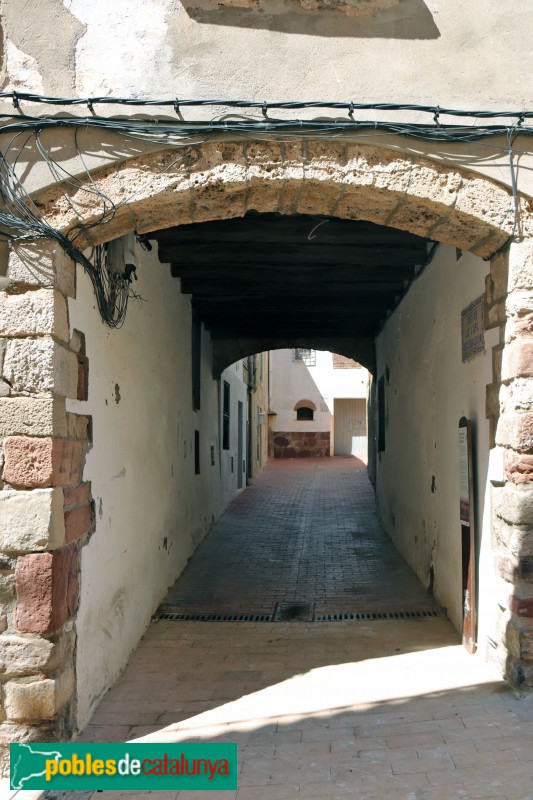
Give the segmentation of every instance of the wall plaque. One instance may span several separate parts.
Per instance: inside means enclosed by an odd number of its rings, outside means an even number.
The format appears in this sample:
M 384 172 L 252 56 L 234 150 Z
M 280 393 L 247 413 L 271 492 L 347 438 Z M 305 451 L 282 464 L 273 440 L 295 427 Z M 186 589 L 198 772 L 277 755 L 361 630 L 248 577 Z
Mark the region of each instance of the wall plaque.
M 484 327 L 484 296 L 482 295 L 474 300 L 470 305 L 461 312 L 462 355 L 462 362 L 464 363 L 485 352 Z

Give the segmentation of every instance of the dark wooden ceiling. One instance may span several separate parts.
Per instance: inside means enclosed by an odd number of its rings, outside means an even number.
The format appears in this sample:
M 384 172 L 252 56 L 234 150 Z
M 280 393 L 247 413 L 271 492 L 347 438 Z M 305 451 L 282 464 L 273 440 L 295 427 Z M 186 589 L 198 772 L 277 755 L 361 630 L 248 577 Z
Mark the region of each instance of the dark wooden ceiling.
M 289 216 L 251 212 L 241 218 L 185 225 L 151 232 L 148 237 L 158 241 L 160 262 L 171 264 L 172 275 L 181 278 L 181 291 L 192 295 L 193 307 L 215 339 L 246 338 L 282 339 L 315 336 L 331 336 L 374 337 L 388 315 L 395 307 L 427 257 L 429 240 L 402 231 L 365 222 L 303 215 Z

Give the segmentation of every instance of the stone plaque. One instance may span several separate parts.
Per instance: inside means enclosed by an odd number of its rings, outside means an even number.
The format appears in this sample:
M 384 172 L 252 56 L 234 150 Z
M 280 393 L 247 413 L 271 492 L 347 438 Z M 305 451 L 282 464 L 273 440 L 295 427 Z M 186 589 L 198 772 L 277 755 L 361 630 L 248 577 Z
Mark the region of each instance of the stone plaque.
M 470 305 L 461 312 L 462 354 L 462 362 L 464 363 L 485 352 L 484 327 L 484 296 L 482 295 L 474 300 Z

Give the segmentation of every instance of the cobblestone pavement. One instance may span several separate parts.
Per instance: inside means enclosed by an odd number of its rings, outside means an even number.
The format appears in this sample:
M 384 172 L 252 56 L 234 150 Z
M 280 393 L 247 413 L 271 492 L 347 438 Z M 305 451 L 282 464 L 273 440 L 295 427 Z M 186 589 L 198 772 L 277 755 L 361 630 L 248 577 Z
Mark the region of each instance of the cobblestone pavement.
M 80 741 L 238 742 L 238 790 L 229 792 L 171 791 L 93 793 L 92 800 L 202 800 L 206 798 L 258 800 L 533 800 L 533 697 L 514 694 L 479 656 L 468 656 L 450 623 L 443 617 L 363 621 L 215 622 L 158 620 L 150 626 L 121 677 L 99 705 Z M 277 601 L 315 601 L 317 611 L 433 608 L 431 600 L 375 523 L 372 494 L 364 470 L 352 459 L 329 459 L 322 462 L 271 462 L 255 483 L 236 500 L 207 538 L 170 594 L 169 601 L 186 610 L 271 611 Z M 88 800 L 80 793 L 59 794 L 58 800 Z M 40 800 L 54 800 L 51 791 Z
M 374 494 L 363 462 L 354 458 L 272 459 L 252 484 L 230 506 L 199 547 L 182 575 L 164 600 L 167 607 L 180 612 L 201 613 L 273 613 L 277 603 L 315 603 L 315 615 L 367 611 L 435 609 L 435 604 L 378 525 L 375 512 Z

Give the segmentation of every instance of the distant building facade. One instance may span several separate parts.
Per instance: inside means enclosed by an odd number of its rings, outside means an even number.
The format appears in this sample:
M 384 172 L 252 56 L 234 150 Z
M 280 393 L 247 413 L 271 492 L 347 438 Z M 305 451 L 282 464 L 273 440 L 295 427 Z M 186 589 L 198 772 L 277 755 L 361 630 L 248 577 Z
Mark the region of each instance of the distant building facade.
M 291 458 L 342 455 L 367 455 L 367 433 L 366 410 L 368 387 L 368 371 L 352 359 L 335 353 L 311 349 L 292 348 L 270 352 L 271 375 L 270 380 L 270 452 L 274 458 Z

